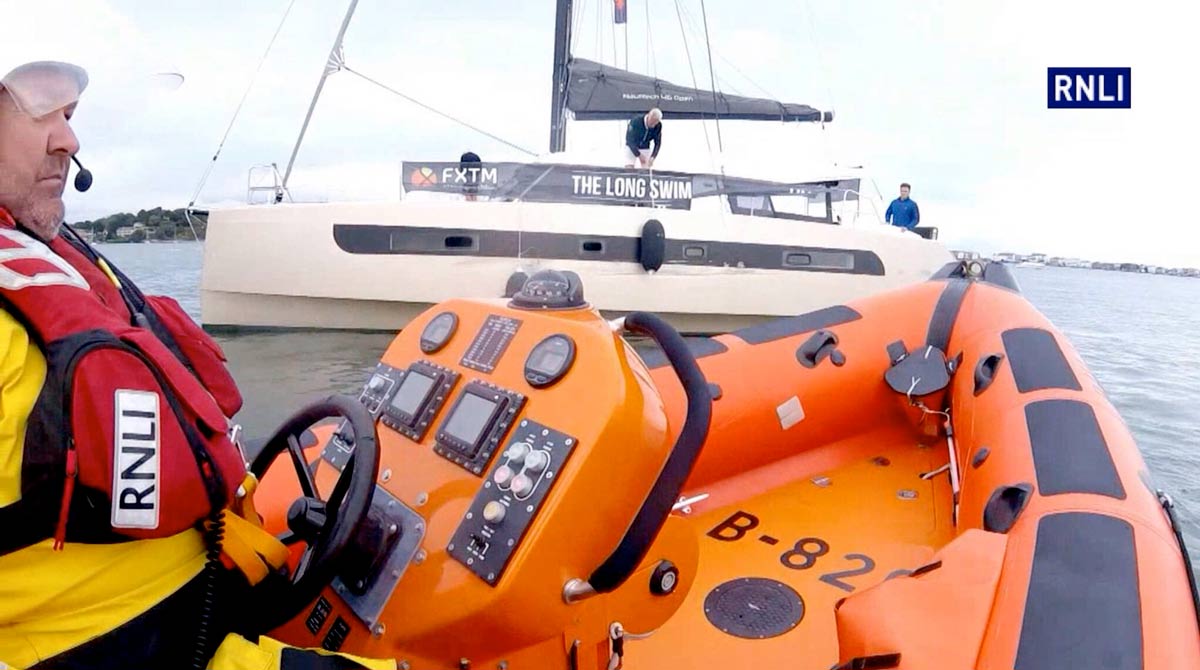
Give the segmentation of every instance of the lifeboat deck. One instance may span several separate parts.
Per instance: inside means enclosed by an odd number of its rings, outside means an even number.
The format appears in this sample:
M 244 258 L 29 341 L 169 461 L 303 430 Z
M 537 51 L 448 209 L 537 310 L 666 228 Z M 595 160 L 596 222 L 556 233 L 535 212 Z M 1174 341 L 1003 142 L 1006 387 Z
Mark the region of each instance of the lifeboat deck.
M 864 435 L 810 451 L 687 494 L 710 496 L 694 504 L 690 512 L 700 544 L 699 573 L 684 604 L 668 623 L 646 639 L 627 641 L 624 668 L 708 667 L 783 667 L 826 670 L 839 661 L 834 609 L 838 600 L 901 572 L 921 566 L 953 536 L 951 489 L 947 472 L 923 481 L 920 475 L 945 465 L 948 459 L 944 437 L 917 443 L 908 427 Z

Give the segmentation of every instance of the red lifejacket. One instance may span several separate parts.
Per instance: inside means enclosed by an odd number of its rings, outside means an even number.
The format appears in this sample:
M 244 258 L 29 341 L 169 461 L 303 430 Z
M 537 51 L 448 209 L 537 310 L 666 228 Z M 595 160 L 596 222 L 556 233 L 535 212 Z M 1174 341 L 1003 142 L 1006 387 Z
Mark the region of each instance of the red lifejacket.
M 23 448 L 20 501 L 0 509 L 0 555 L 54 536 L 60 548 L 63 542 L 108 542 L 170 536 L 196 525 L 229 502 L 246 474 L 244 458 L 228 436 L 228 417 L 239 411 L 242 402 L 219 347 L 172 299 L 143 295 L 113 267 L 125 290 L 124 296 L 97 263 L 102 261 L 87 245 L 58 236 L 49 245 L 15 228 L 11 218 L 0 208 L 0 308 L 22 323 L 47 360 L 47 376 L 28 421 Z

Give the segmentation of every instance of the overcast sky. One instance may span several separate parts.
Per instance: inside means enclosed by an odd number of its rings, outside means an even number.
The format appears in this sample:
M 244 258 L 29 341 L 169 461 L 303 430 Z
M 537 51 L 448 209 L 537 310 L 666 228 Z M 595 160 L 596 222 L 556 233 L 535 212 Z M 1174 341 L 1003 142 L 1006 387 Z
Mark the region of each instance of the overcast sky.
M 725 91 L 804 103 L 837 112 L 832 124 L 721 123 L 725 155 L 717 154 L 715 128 L 708 124 L 710 152 L 699 122 L 667 121 L 659 168 L 702 170 L 745 167 L 789 180 L 840 165 L 864 165 L 889 200 L 901 181 L 910 181 L 925 224 L 939 227 L 942 238 L 956 248 L 1076 255 L 1094 259 L 1200 266 L 1200 208 L 1194 200 L 1200 142 L 1195 115 L 1200 12 L 1192 2 L 835 2 L 708 0 L 706 9 L 718 88 Z M 9 36 L 7 51 L 66 46 L 91 69 L 93 82 L 75 119 L 84 161 L 97 175 L 91 192 L 67 194 L 69 221 L 159 205 L 176 208 L 189 202 L 290 0 L 208 0 L 202 3 L 77 0 Z M 347 64 L 385 84 L 539 153 L 547 151 L 554 2 L 361 0 L 344 43 Z M 469 148 L 491 161 L 529 157 L 428 112 L 344 71 L 328 79 L 291 179 L 297 200 L 396 199 L 401 160 L 452 160 Z M 198 200 L 204 205 L 244 201 L 249 167 L 273 162 L 284 168 L 347 1 L 296 0 Z M 629 0 L 628 67 L 686 85 L 692 79 L 675 0 Z M 1133 67 L 1133 110 L 1047 110 L 1047 66 Z M 624 65 L 626 36 L 611 24 L 612 0 L 577 0 L 576 55 Z M 622 140 L 622 123 L 577 121 L 568 127 L 569 151 L 596 164 L 617 164 Z M 678 0 L 695 75 L 703 87 L 709 80 L 699 0 Z M 131 82 L 137 69 L 179 71 L 186 79 L 175 91 Z M 30 3 L 0 0 L 0 15 L 11 25 L 29 17 Z

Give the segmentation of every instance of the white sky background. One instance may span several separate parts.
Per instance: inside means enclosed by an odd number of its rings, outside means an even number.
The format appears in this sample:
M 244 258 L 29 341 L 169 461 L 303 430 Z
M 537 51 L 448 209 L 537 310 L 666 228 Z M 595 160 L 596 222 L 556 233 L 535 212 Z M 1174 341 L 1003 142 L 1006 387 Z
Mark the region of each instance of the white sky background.
M 1197 107 L 1200 8 L 1186 2 L 838 2 L 706 0 L 717 81 L 723 91 L 801 102 L 837 112 L 831 125 L 722 122 L 726 168 L 794 179 L 833 165 L 865 165 L 889 200 L 900 181 L 910 181 L 925 224 L 939 226 L 942 239 L 957 248 L 1073 255 L 1098 260 L 1200 266 L 1200 207 L 1194 201 L 1200 152 Z M 80 157 L 97 178 L 87 195 L 67 191 L 69 221 L 155 206 L 176 207 L 187 204 L 289 0 L 209 0 L 203 3 L 76 0 L 54 25 L 40 20 L 26 36 L 44 47 L 69 36 L 73 50 L 96 62 L 138 49 L 143 67 L 176 67 L 187 79 L 175 92 L 133 90 L 85 62 L 94 79 L 74 123 L 83 145 Z M 406 93 L 532 150 L 547 150 L 554 11 L 552 0 L 423 2 L 404 0 L 361 0 L 345 41 L 348 64 Z M 526 160 L 526 156 L 412 105 L 348 73 L 338 73 L 326 85 L 291 180 L 297 200 L 396 199 L 400 160 L 453 160 L 470 148 L 487 160 Z M 330 0 L 297 0 L 200 198 L 201 205 L 244 200 L 248 167 L 274 161 L 283 169 L 347 3 Z M 686 85 L 691 81 L 674 0 L 629 0 L 629 68 Z M 1047 66 L 1133 67 L 1132 110 L 1046 110 Z M 699 122 L 667 121 L 658 168 L 710 170 L 720 159 L 708 152 Z M 613 64 L 611 0 L 575 0 L 580 19 L 575 54 Z M 567 148 L 575 156 L 600 164 L 618 164 L 623 122 L 571 122 Z M 679 0 L 687 15 L 688 44 L 701 88 L 709 84 L 698 0 Z M 0 18 L 20 18 L 28 3 L 0 0 Z M 647 60 L 646 2 L 650 10 L 653 61 Z M 618 27 L 617 49 L 623 57 L 624 40 Z

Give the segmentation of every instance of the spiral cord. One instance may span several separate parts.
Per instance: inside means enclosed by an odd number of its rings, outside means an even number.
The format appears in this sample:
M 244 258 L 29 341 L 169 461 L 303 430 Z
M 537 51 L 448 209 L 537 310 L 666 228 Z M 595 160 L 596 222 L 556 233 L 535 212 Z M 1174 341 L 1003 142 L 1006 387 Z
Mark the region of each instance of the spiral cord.
M 223 512 L 213 512 L 208 518 L 204 535 L 206 550 L 206 561 L 203 571 L 203 594 L 199 620 L 196 631 L 196 643 L 192 664 L 192 670 L 205 670 L 213 647 L 209 639 L 216 603 L 218 586 L 217 582 L 222 565 L 220 558 L 225 526 Z

